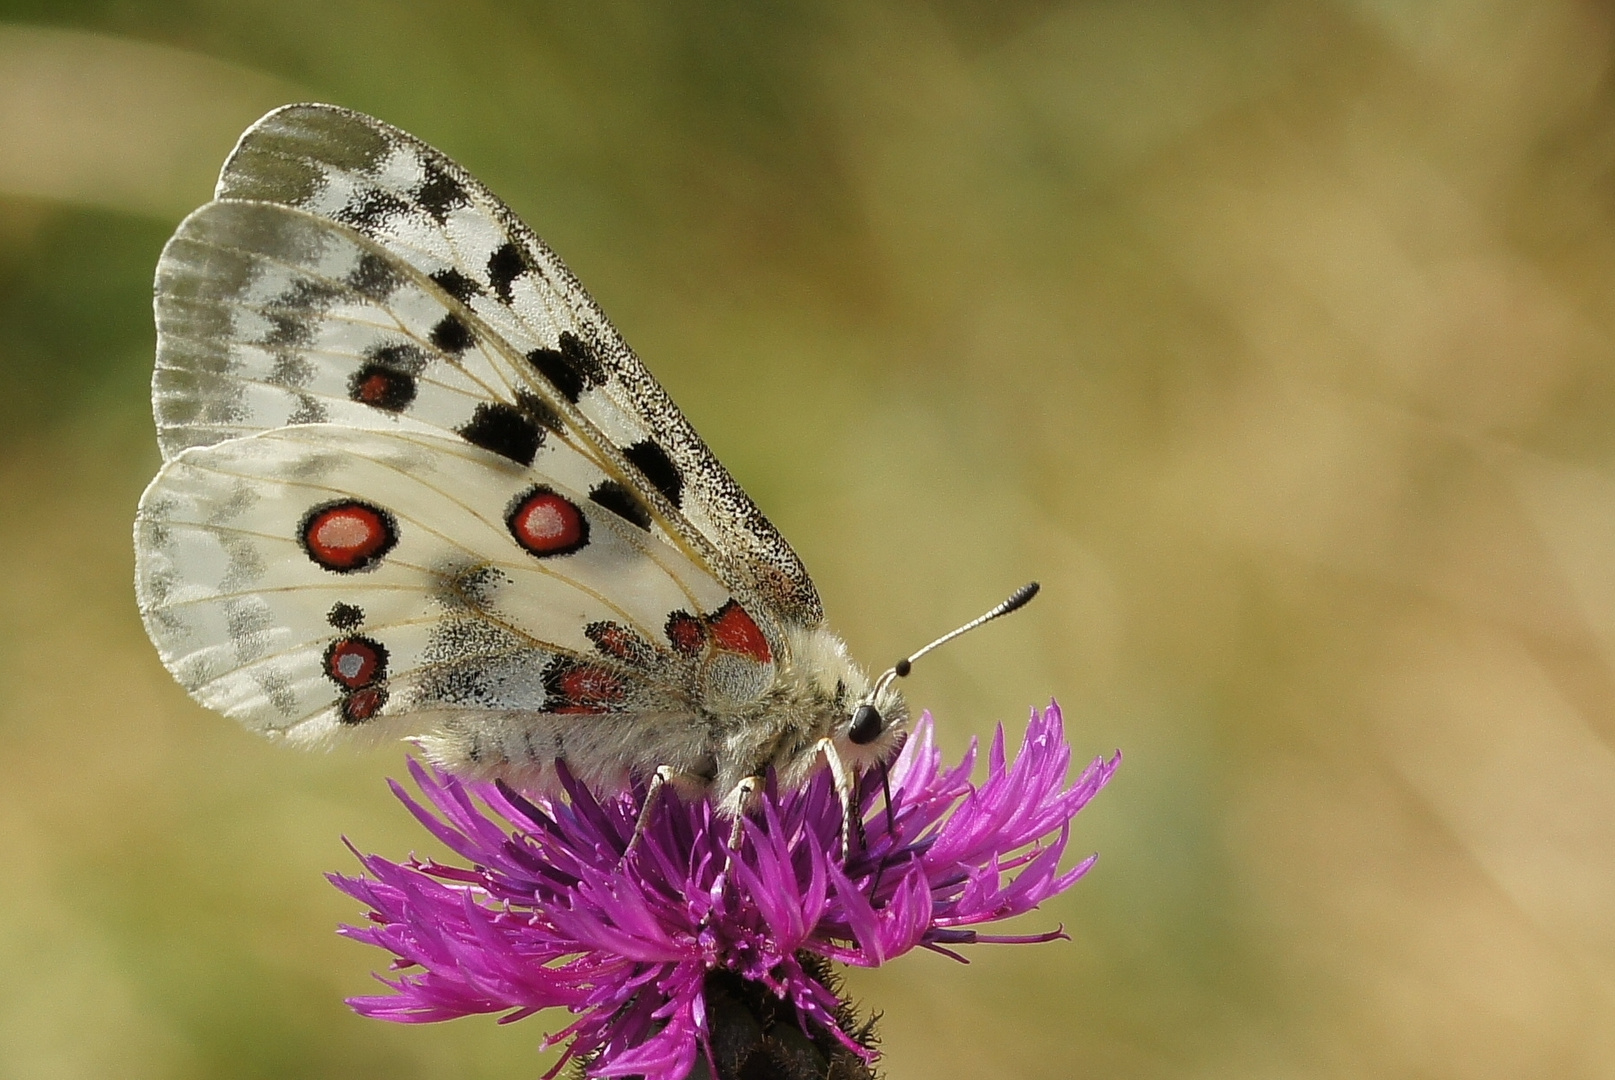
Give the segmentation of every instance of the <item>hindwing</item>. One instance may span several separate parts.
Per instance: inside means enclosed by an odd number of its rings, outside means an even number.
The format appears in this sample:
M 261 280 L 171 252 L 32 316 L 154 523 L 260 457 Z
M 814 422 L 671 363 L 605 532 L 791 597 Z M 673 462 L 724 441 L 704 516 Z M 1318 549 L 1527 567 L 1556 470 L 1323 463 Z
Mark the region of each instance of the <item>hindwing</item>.
M 721 582 L 673 548 L 587 497 L 590 463 L 562 442 L 545 445 L 528 466 L 442 435 L 323 424 L 289 426 L 185 450 L 167 462 L 141 501 L 136 523 L 137 593 L 143 616 L 165 664 L 196 699 L 256 729 L 306 742 L 357 729 L 397 734 L 429 732 L 442 717 L 492 713 L 526 715 L 689 714 L 712 697 L 716 672 L 730 696 L 760 695 L 775 670 L 768 638 Z

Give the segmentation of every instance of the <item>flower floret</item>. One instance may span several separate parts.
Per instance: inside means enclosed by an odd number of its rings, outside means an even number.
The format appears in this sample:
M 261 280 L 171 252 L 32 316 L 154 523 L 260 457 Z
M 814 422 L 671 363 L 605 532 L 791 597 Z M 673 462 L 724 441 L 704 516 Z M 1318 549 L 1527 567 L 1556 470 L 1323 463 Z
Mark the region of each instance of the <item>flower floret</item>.
M 395 976 L 378 978 L 392 992 L 349 1000 L 360 1014 L 410 1024 L 499 1011 L 510 1021 L 550 1007 L 568 1009 L 577 1018 L 545 1044 L 568 1044 L 562 1061 L 581 1056 L 591 1076 L 681 1080 L 713 1046 L 706 1000 L 711 977 L 737 978 L 790 1005 L 805 1035 L 820 1033 L 867 1062 L 874 1054 L 820 974 L 824 960 L 874 967 L 919 946 L 957 956 L 952 947 L 976 943 L 1047 941 L 1061 933 L 991 937 L 967 928 L 1023 914 L 1073 885 L 1093 866 L 1093 856 L 1060 873 L 1072 819 L 1109 780 L 1121 758 L 1096 759 L 1068 786 L 1071 755 L 1057 704 L 1034 714 L 1019 752 L 1010 759 L 1001 725 L 988 748 L 986 776 L 978 786 L 970 778 L 980 754 L 974 740 L 958 765 L 944 769 L 929 714 L 921 718 L 884 778 L 875 770 L 857 780 L 851 854 L 843 857 L 841 807 L 827 770 L 794 792 L 766 784 L 758 811 L 743 821 L 733 850 L 730 824 L 705 800 L 682 801 L 664 788 L 637 840 L 645 789 L 600 796 L 557 767 L 563 796 L 529 798 L 499 783 L 468 783 L 410 761 L 420 801 L 394 782 L 394 793 L 433 836 L 470 866 L 359 855 L 362 874 L 331 876 L 336 886 L 370 908 L 367 925 L 343 927 L 343 934 L 393 953 Z

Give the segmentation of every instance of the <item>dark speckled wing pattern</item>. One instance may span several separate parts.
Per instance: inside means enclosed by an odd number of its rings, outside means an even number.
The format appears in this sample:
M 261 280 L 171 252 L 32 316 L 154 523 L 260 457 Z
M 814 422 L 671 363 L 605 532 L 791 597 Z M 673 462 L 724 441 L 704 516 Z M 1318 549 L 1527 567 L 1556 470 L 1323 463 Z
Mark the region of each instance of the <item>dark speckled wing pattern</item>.
M 222 171 L 215 198 L 279 205 L 339 224 L 375 243 L 450 296 L 510 350 L 507 390 L 559 396 L 558 411 L 575 414 L 594 449 L 620 472 L 635 474 L 628 486 L 648 492 L 658 519 L 738 594 L 761 601 L 780 618 L 807 628 L 823 621 L 816 589 L 797 555 L 721 464 L 564 264 L 506 205 L 455 163 L 425 143 L 376 119 L 334 106 L 304 104 L 276 109 L 246 132 Z M 184 377 L 164 375 L 196 369 L 187 350 L 195 344 L 165 325 L 163 296 L 159 290 L 159 421 L 164 452 L 222 437 L 184 421 L 199 406 Z M 287 416 L 296 416 L 296 387 L 288 387 Z
M 137 596 L 146 625 L 166 664 L 193 697 L 258 730 L 311 742 L 344 733 L 410 734 L 455 729 L 455 758 L 475 768 L 485 753 L 537 763 L 564 757 L 654 765 L 672 758 L 681 719 L 723 713 L 762 697 L 797 631 L 821 624 L 820 599 L 796 555 L 723 468 L 561 262 L 484 186 L 429 146 L 372 118 L 328 105 L 293 105 L 273 112 L 247 131 L 222 171 L 215 198 L 181 224 L 160 259 L 155 290 L 159 346 L 152 393 L 164 465 L 141 501 L 136 523 Z M 610 714 L 647 718 L 648 725 L 580 725 L 575 717 Z M 622 740 L 667 737 L 669 746 L 601 748 L 602 731 Z

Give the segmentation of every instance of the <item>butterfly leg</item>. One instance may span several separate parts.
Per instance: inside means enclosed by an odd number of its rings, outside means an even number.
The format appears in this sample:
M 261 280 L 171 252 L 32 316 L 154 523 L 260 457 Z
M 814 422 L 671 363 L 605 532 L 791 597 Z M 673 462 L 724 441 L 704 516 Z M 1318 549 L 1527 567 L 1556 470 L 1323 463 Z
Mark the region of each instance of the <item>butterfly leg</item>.
M 764 778 L 760 776 L 750 776 L 742 779 L 723 801 L 723 808 L 732 815 L 731 829 L 728 841 L 728 848 L 731 853 L 738 851 L 741 843 L 744 817 L 757 793 L 763 788 Z
M 648 825 L 662 789 L 669 781 L 679 774 L 669 766 L 661 765 L 656 768 L 649 781 L 643 803 L 630 839 L 624 850 L 622 858 L 626 858 L 632 852 Z
M 855 817 L 852 803 L 853 787 L 851 776 L 833 742 L 826 737 L 815 744 L 815 752 L 823 754 L 830 769 L 834 785 L 843 813 L 843 824 L 841 840 L 842 863 L 846 862 L 850 855 L 852 829 L 862 830 L 862 819 Z

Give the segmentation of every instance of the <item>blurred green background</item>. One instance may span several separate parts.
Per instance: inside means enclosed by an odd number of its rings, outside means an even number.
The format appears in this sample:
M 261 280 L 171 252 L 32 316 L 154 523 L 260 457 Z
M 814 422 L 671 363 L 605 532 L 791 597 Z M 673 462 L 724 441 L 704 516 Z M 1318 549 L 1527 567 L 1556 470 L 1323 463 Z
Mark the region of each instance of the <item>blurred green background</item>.
M 329 100 L 375 113 L 442 147 L 500 193 L 561 253 L 815 572 L 833 622 L 874 667 L 1038 577 L 1046 592 L 1027 612 L 936 655 L 912 678 L 911 697 L 936 711 L 947 750 L 1058 695 L 1080 757 L 1124 748 L 1119 778 L 1081 818 L 1074 849 L 1104 852 L 1094 875 L 1021 928 L 1066 924 L 1072 942 L 975 950 L 968 968 L 926 953 L 850 979 L 882 1011 L 890 1078 L 1584 1078 L 1615 1076 L 1615 23 L 1610 5 L 1552 0 L 1247 0 L 430 3 L 421 0 L 0 2 L 0 1078 L 521 1077 L 547 1066 L 533 1046 L 561 1017 L 404 1028 L 355 1018 L 341 1005 L 383 957 L 330 932 L 359 912 L 320 878 L 353 865 L 338 837 L 398 857 L 425 840 L 384 788 L 402 752 L 313 756 L 276 749 L 190 704 L 157 663 L 133 609 L 129 532 L 135 500 L 158 463 L 148 413 L 151 273 L 163 239 L 210 186 L 238 131 L 272 105 Z

